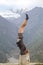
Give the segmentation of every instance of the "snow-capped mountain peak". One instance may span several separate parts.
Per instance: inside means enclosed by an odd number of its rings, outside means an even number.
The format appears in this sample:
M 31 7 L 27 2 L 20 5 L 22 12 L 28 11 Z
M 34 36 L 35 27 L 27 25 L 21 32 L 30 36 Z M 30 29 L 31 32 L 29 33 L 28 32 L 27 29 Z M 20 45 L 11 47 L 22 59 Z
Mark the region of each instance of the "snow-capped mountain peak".
M 9 10 L 5 11 L 1 11 L 0 14 L 1 16 L 7 18 L 8 17 L 12 17 L 16 18 L 20 17 L 20 14 L 18 13 L 14 13 Z
M 3 17 L 8 18 L 12 18 L 10 17 L 15 18 L 16 18 L 20 17 L 22 13 L 25 13 L 29 10 L 26 8 L 22 9 L 18 9 L 14 11 L 13 9 L 6 10 L 4 11 L 0 11 L 0 15 Z

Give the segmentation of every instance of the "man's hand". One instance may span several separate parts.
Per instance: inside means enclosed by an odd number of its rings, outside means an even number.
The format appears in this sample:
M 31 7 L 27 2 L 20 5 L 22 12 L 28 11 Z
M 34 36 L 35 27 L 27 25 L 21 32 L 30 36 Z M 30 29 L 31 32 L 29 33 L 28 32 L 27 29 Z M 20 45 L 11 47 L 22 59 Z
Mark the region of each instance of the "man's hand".
M 26 14 L 26 20 L 30 19 L 29 18 L 28 14 Z

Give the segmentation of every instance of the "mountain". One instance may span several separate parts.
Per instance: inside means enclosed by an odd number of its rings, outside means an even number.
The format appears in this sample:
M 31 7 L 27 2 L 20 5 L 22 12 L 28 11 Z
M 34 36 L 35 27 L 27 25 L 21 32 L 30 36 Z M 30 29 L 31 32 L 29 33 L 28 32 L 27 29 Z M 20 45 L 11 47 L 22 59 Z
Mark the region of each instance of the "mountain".
M 30 50 L 31 57 L 31 61 L 33 61 L 38 62 L 36 61 L 41 62 L 43 62 L 43 8 L 39 8 L 37 7 L 35 8 L 28 13 L 29 15 L 30 13 L 30 20 L 27 22 L 30 22 L 30 24 L 28 23 L 29 26 L 27 26 L 26 31 L 28 36 L 25 36 L 25 40 L 27 37 L 27 42 L 28 44 L 27 45 Z M 29 27 L 29 28 L 28 29 L 28 27 Z
M 5 18 L 9 18 L 7 19 L 11 18 L 15 18 L 15 19 L 19 17 L 20 17 L 19 13 L 14 12 L 10 10 L 5 10 L 7 11 L 0 11 L 0 15 Z
M 1 55 L 0 56 L 2 55 L 2 53 L 5 54 L 4 57 L 6 57 L 6 54 L 10 54 L 11 51 L 16 49 L 15 48 L 16 48 L 16 38 L 17 38 L 17 27 L 16 27 L 17 26 L 7 21 L 6 19 L 1 16 L 0 16 L 0 53 Z M 0 63 L 1 61 L 4 62 L 0 59 Z M 1 58 L 1 57 L 0 57 Z
M 24 42 L 26 46 L 29 49 L 30 52 L 30 59 L 31 59 L 31 62 L 43 62 L 43 8 L 40 7 L 35 7 L 35 8 L 29 11 L 26 12 L 26 13 L 28 13 L 29 17 L 28 23 L 27 25 L 24 32 Z M 0 51 L 2 51 L 2 52 L 9 54 L 10 56 L 14 56 L 16 59 L 18 56 L 17 56 L 19 52 L 18 52 L 18 48 L 17 48 L 15 43 L 16 43 L 16 40 L 17 40 L 17 31 L 18 31 L 18 29 L 23 21 L 25 17 L 25 12 L 24 12 L 20 14 L 20 17 L 15 19 L 15 18 L 13 18 L 12 17 L 8 19 L 8 18 L 5 19 L 5 18 L 4 18 L 0 16 Z M 14 55 L 15 55 L 15 56 Z
M 27 11 L 27 12 L 29 16 L 28 24 L 27 24 L 24 34 L 24 42 L 29 50 L 30 50 L 30 53 L 31 57 L 30 55 L 31 61 L 39 62 L 43 62 L 43 8 L 39 7 L 35 7 L 35 8 L 29 11 Z M 19 28 L 25 17 L 25 13 L 22 13 L 20 18 L 14 19 L 10 22 L 13 22 L 15 24 L 17 24 L 15 25 Z M 14 22 L 15 20 L 16 22 L 17 23 Z

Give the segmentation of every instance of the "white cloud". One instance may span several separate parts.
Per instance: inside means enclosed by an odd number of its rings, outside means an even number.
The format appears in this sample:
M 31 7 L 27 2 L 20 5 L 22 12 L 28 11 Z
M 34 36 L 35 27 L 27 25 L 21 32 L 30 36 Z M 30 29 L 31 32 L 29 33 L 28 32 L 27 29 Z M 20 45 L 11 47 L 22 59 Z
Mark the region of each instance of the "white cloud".
M 17 8 L 30 8 L 31 9 L 33 7 L 38 6 L 42 6 L 43 8 L 43 0 L 0 0 L 0 5 L 3 5 L 7 6 L 5 5 L 10 6 Z
M 32 0 L 0 0 L 0 5 L 4 5 L 2 4 L 7 5 L 12 5 L 21 6 L 25 5 L 23 6 L 27 6 L 33 3 L 31 2 L 34 0 L 30 1 Z
M 7 17 L 8 16 L 12 16 L 10 17 L 14 16 L 13 13 L 9 12 L 8 14 L 8 12 L 4 13 L 3 11 L 5 8 L 5 12 L 7 8 L 10 9 L 19 9 L 23 8 L 23 9 L 27 8 L 29 10 L 35 7 L 36 6 L 41 7 L 39 6 L 43 7 L 43 0 L 0 0 L 0 15 Z M 2 9 L 2 10 L 1 11 L 1 9 Z M 7 14 L 6 15 L 6 13 L 7 13 Z M 10 15 L 10 13 L 11 13 L 11 14 Z M 18 14 L 17 13 L 17 15 L 18 15 Z M 17 16 L 16 15 L 16 17 L 17 17 Z
M 6 0 L 0 0 L 0 5 L 6 5 L 7 4 Z

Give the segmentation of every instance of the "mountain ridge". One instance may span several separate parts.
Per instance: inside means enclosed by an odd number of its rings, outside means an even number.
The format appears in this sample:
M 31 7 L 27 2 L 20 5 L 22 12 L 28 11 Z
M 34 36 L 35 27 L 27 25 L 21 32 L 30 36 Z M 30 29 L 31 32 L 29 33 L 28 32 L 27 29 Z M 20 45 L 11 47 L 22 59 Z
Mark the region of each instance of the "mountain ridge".
M 27 25 L 24 32 L 24 35 L 23 35 L 24 36 L 24 42 L 27 48 L 30 50 L 30 58 L 32 62 L 43 62 L 43 8 L 38 8 L 37 7 L 33 9 L 30 11 L 27 12 L 29 16 L 28 24 Z M 17 33 L 19 28 L 25 17 L 25 14 L 23 13 L 23 14 L 21 14 L 21 17 L 17 19 L 13 19 L 13 20 L 8 19 L 10 20 L 6 19 L 5 18 L 3 19 L 3 17 L 2 17 L 2 20 L 0 19 L 0 47 L 1 49 L 0 50 L 4 51 L 5 54 L 7 50 L 7 53 L 9 53 L 10 56 L 14 56 L 14 57 L 17 57 L 18 54 L 17 53 L 19 52 L 18 48 L 17 48 L 15 43 L 16 43 L 16 40 L 17 40 Z M 17 54 L 16 56 L 14 56 L 14 54 Z M 6 31 L 6 30 L 8 30 Z M 4 48 L 2 49 L 2 48 Z M 7 20 L 7 21 L 6 21 Z M 2 22 L 1 21 L 2 21 Z M 11 51 L 11 52 L 10 52 Z

